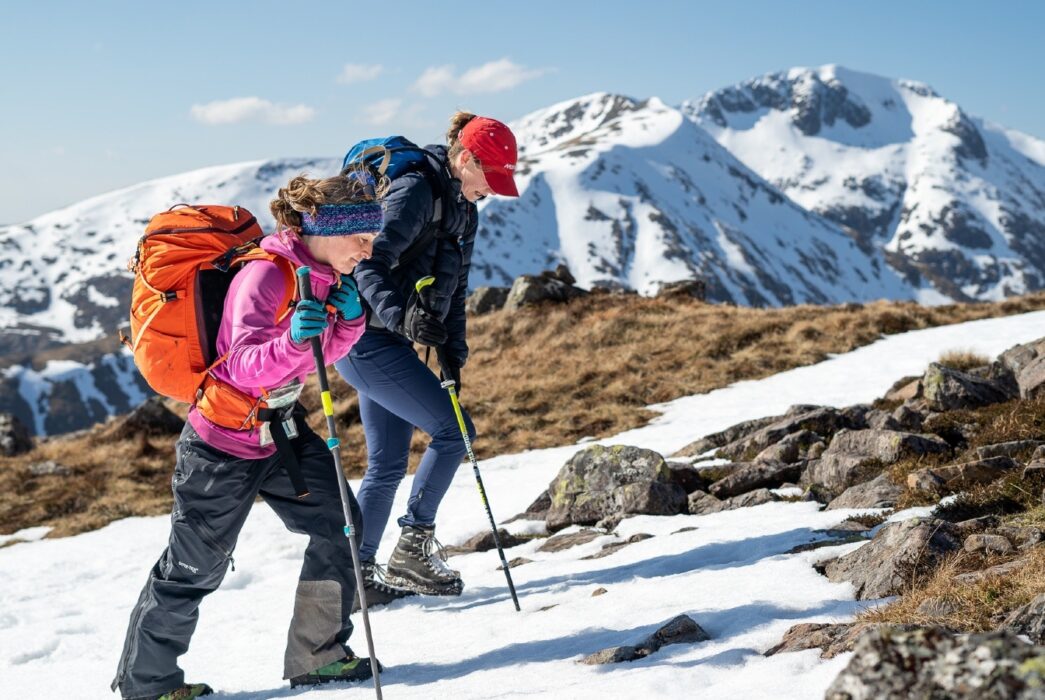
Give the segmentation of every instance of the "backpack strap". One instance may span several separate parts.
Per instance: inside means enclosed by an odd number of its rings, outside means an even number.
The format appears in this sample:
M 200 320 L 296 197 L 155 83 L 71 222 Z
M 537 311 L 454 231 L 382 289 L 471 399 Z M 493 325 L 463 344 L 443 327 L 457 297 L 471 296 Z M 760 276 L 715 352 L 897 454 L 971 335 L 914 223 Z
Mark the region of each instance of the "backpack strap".
M 229 264 L 244 263 L 255 260 L 267 260 L 274 263 L 280 270 L 283 276 L 283 293 L 277 308 L 275 323 L 280 324 L 294 309 L 294 299 L 297 289 L 297 279 L 294 262 L 285 257 L 262 249 L 254 240 L 251 247 L 246 250 L 241 250 L 230 260 Z

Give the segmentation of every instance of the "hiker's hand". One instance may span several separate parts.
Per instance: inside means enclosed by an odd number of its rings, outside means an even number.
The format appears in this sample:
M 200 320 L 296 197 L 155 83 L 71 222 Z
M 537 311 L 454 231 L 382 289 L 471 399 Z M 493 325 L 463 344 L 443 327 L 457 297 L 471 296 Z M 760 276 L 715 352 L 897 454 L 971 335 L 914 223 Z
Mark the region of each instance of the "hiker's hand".
M 462 390 L 461 375 L 461 366 L 455 363 L 451 360 L 448 360 L 441 372 L 442 378 L 444 381 L 451 378 L 454 382 L 456 387 L 456 393 L 460 396 Z
M 363 314 L 363 310 L 356 284 L 351 276 L 341 275 L 341 285 L 332 291 L 326 302 L 327 307 L 333 312 L 338 313 L 344 320 L 349 321 L 359 318 Z
M 426 346 L 435 347 L 442 345 L 447 340 L 447 332 L 442 321 L 424 308 L 415 295 L 412 295 L 405 313 L 401 329 L 402 334 L 412 341 Z
M 329 321 L 325 305 L 320 302 L 310 299 L 298 301 L 292 316 L 290 333 L 292 341 L 300 345 L 314 337 L 318 336 L 328 327 Z

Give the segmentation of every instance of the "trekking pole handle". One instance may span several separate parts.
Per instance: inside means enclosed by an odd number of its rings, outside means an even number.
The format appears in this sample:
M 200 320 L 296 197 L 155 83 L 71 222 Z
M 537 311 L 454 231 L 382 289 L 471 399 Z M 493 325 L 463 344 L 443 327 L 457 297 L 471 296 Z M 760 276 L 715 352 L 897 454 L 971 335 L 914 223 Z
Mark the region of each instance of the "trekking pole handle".
M 321 340 L 319 336 L 313 336 L 310 341 L 314 357 L 316 361 L 317 373 L 321 391 L 325 394 L 330 389 L 326 373 Z M 306 266 L 297 267 L 296 273 L 298 281 L 299 296 L 303 300 L 315 300 L 311 286 L 310 267 Z

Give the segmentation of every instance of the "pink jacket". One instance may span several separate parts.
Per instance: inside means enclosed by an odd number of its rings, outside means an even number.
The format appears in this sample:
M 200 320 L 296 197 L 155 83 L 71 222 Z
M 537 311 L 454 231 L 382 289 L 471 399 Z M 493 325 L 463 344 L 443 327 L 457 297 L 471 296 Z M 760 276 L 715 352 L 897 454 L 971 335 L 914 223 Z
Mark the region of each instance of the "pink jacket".
M 274 263 L 267 261 L 252 261 L 233 278 L 225 303 L 216 345 L 218 356 L 228 352 L 227 360 L 212 371 L 215 377 L 252 396 L 260 396 L 262 387 L 270 391 L 298 379 L 302 381 L 316 369 L 310 344 L 296 345 L 290 337 L 291 314 L 276 325 L 277 308 L 284 295 L 284 275 Z M 272 456 L 277 448 L 271 444 L 261 447 L 257 430 L 235 430 L 212 424 L 192 406 L 187 419 L 203 440 L 213 447 L 241 458 L 254 459 Z M 265 236 L 261 244 L 264 249 L 290 259 L 297 266 L 305 265 L 311 267 L 311 286 L 315 299 L 324 300 L 338 280 L 336 272 L 329 265 L 317 262 L 302 241 L 293 234 Z M 347 322 L 331 314 L 331 324 L 321 336 L 325 360 L 328 365 L 345 356 L 366 329 L 364 317 Z

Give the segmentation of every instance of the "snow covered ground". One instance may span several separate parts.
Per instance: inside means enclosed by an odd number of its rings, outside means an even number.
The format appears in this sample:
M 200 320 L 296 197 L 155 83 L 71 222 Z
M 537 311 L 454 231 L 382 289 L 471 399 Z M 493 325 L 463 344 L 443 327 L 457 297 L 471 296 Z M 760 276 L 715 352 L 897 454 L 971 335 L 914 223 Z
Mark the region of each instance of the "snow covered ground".
M 853 601 L 849 584 L 832 584 L 813 570 L 811 563 L 861 545 L 853 544 L 787 556 L 786 550 L 817 538 L 812 531 L 837 524 L 852 511 L 819 512 L 813 503 L 775 503 L 707 516 L 637 517 L 624 520 L 617 531 L 623 537 L 642 532 L 654 535 L 602 559 L 582 560 L 616 538 L 607 536 L 559 553 L 536 553 L 540 540 L 510 549 L 508 557 L 525 556 L 535 561 L 512 570 L 524 611 L 514 612 L 494 551 L 453 558 L 468 586 L 460 599 L 405 600 L 372 614 L 378 656 L 388 668 L 383 678 L 387 698 L 630 698 L 698 696 L 702 698 L 820 698 L 849 655 L 824 662 L 815 650 L 764 658 L 761 653 L 797 622 L 845 620 L 866 604 Z M 0 550 L 0 670 L 5 698 L 107 698 L 131 607 L 167 535 L 166 517 L 127 519 L 78 537 L 22 543 Z M 633 444 L 669 453 L 698 437 L 742 420 L 780 412 L 795 403 L 848 404 L 873 400 L 902 375 L 919 373 L 944 350 L 963 348 L 994 355 L 1012 345 L 1045 336 L 1045 311 L 902 334 L 815 365 L 658 406 L 661 416 L 649 425 L 599 442 Z M 204 601 L 193 648 L 181 660 L 190 680 L 209 681 L 221 697 L 234 699 L 372 697 L 372 687 L 329 686 L 319 690 L 290 690 L 280 678 L 285 634 L 305 538 L 287 533 L 265 505 L 257 505 L 248 521 L 236 549 L 236 567 L 220 590 Z M 505 519 L 527 507 L 580 444 L 484 460 L 482 468 L 495 513 Z M 712 635 L 710 642 L 667 647 L 645 660 L 606 667 L 579 665 L 577 659 L 605 647 L 633 642 L 681 612 L 690 615 Z M 470 469 L 462 467 L 440 513 L 439 530 L 443 541 L 453 544 L 486 527 Z M 388 530 L 382 553 L 390 551 L 395 532 Z M 353 644 L 365 652 L 360 624 Z M 608 593 L 591 597 L 598 586 Z

